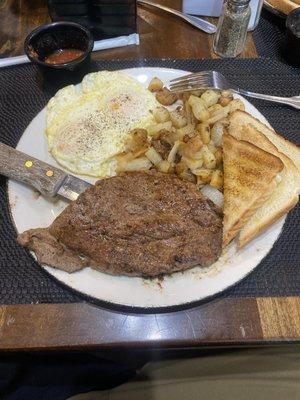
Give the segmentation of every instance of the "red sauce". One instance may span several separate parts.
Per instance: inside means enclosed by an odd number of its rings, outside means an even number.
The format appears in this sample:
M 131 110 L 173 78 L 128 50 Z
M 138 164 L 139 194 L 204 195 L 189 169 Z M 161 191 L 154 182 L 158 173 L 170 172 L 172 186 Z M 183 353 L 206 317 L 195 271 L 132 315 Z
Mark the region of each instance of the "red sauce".
M 45 58 L 45 62 L 49 64 L 57 64 L 66 63 L 74 60 L 80 57 L 84 54 L 84 51 L 77 49 L 73 49 L 69 48 L 71 49 L 61 49 L 56 51 Z

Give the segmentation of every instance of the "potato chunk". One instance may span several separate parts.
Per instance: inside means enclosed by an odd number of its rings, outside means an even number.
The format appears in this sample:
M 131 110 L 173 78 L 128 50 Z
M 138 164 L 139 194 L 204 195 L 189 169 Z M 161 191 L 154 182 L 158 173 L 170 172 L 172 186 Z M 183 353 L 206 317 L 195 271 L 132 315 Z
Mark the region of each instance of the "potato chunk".
M 166 122 L 170 120 L 170 115 L 169 110 L 164 107 L 158 107 L 153 111 L 153 115 L 154 117 L 156 122 L 161 123 L 162 123 Z
M 158 91 L 163 89 L 163 83 L 159 78 L 155 77 L 150 81 L 148 88 L 151 92 L 158 92 Z
M 165 106 L 169 106 L 175 103 L 178 99 L 178 98 L 177 94 L 170 91 L 166 88 L 163 88 L 163 89 L 157 92 L 156 94 L 156 98 L 159 103 Z

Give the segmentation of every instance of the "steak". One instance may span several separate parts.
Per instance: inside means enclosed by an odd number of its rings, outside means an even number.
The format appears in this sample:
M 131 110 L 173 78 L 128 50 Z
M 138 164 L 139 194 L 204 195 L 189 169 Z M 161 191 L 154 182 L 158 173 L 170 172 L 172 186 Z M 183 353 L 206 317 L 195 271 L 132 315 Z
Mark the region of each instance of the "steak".
M 222 217 L 220 209 L 202 195 L 194 184 L 183 181 L 171 174 L 140 172 L 132 172 L 99 181 L 84 192 L 59 215 L 49 228 L 26 231 L 18 237 L 19 243 L 35 252 L 39 262 L 71 272 L 81 269 L 87 266 L 109 273 L 152 277 L 177 271 L 182 271 L 198 265 L 206 267 L 215 262 L 220 255 L 222 246 Z

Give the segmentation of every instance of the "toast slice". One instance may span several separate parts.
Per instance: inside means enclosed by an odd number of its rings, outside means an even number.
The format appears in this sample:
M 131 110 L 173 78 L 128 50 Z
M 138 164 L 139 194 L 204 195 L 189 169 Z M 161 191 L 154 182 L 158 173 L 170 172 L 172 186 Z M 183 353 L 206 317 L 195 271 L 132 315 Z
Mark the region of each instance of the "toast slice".
M 236 139 L 227 133 L 223 134 L 223 154 L 224 176 L 224 199 L 223 240 L 223 245 L 226 246 L 236 235 L 256 211 L 271 195 L 276 186 L 276 182 L 275 178 L 279 172 L 281 172 L 284 166 L 282 161 L 277 157 L 248 142 Z
M 298 196 L 299 186 L 298 182 L 300 175 L 298 170 L 294 163 L 284 154 L 278 151 L 277 147 L 261 131 L 255 127 L 255 123 L 257 126 L 264 125 L 252 117 L 245 113 L 234 112 L 231 117 L 228 129 L 235 138 L 240 140 L 244 140 L 256 145 L 266 151 L 273 154 L 281 159 L 285 167 L 280 174 L 282 179 L 277 185 L 271 196 L 261 208 L 257 210 L 241 230 L 240 233 L 238 243 L 240 247 L 245 245 L 256 236 L 293 208 L 298 203 Z M 239 121 L 242 117 L 245 124 Z M 300 151 L 297 147 L 297 149 L 300 158 Z M 270 128 L 264 127 L 268 130 Z M 249 123 L 245 123 L 247 120 Z
M 239 110 L 235 110 L 231 115 L 229 119 L 228 133 L 232 135 L 237 138 L 242 138 L 242 132 L 245 127 L 249 126 L 253 127 L 260 133 L 256 135 L 256 139 L 260 136 L 260 142 L 259 142 L 248 140 L 252 143 L 256 143 L 254 144 L 265 149 L 265 147 L 260 145 L 263 140 L 262 135 L 272 144 L 276 147 L 278 151 L 286 155 L 293 162 L 296 167 L 296 169 L 293 168 L 294 177 L 297 188 L 298 193 L 300 194 L 300 147 L 285 139 L 274 131 L 246 112 Z M 267 151 L 271 151 L 270 147 Z
M 284 215 L 296 205 L 298 201 L 298 195 L 295 183 L 295 174 L 294 170 L 296 168 L 289 158 L 282 154 L 281 155 L 281 159 L 284 163 L 284 168 L 280 174 L 281 181 L 279 181 L 271 195 L 264 203 L 251 217 L 241 230 L 239 235 L 238 242 L 239 247 L 244 246 L 256 236 L 262 232 L 277 220 Z

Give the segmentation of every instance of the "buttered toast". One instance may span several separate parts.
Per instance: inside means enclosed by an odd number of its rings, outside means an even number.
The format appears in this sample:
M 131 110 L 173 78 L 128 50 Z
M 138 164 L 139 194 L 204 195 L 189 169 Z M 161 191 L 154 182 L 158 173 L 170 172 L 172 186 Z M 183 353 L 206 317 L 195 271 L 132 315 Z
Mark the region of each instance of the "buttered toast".
M 294 165 L 287 157 L 283 156 L 285 158 L 284 163 L 284 168 L 280 174 L 280 179 L 271 195 L 253 215 L 243 227 L 240 232 L 238 242 L 239 248 L 245 245 L 256 236 L 272 224 L 279 218 L 284 215 L 296 205 L 298 201 L 298 196 L 295 189 L 295 183 L 293 171 Z
M 271 195 L 276 186 L 276 176 L 282 171 L 284 165 L 281 159 L 246 141 L 236 139 L 227 133 L 223 134 L 223 155 L 224 177 L 224 199 L 223 240 L 224 247 L 236 236 L 239 231 L 247 222 L 256 211 Z
M 280 152 L 287 156 L 294 164 L 297 167 L 293 171 L 298 194 L 300 194 L 300 148 L 293 143 L 285 139 L 270 128 L 246 112 L 240 110 L 236 110 L 231 115 L 229 119 L 228 133 L 239 139 L 246 140 L 268 151 L 273 153 L 275 148 Z M 243 132 L 245 128 L 250 128 L 253 127 L 256 131 L 256 135 L 251 137 Z M 268 149 L 266 149 L 266 138 L 269 142 Z M 271 143 L 273 147 L 270 146 Z
M 275 188 L 271 195 L 251 217 L 245 224 L 240 231 L 238 242 L 240 247 L 244 246 L 252 239 L 289 211 L 297 204 L 300 187 L 300 150 L 297 146 L 281 137 L 272 130 L 250 115 L 245 112 L 239 110 L 232 113 L 229 119 L 228 132 L 237 139 L 247 141 L 280 158 L 284 165 L 284 167 L 280 174 Z

